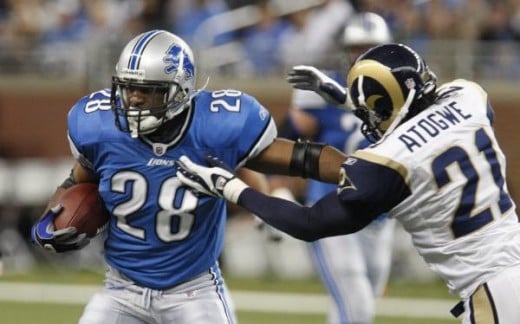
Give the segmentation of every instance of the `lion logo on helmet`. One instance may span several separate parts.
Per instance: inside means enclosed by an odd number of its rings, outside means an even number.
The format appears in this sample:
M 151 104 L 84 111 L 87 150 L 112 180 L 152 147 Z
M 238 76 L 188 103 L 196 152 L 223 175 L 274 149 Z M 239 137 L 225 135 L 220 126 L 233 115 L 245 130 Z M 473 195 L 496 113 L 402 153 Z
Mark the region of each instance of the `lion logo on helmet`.
M 176 71 L 181 67 L 184 72 L 185 78 L 189 79 L 193 78 L 194 74 L 194 65 L 190 58 L 188 54 L 181 46 L 177 44 L 173 44 L 166 52 L 163 62 L 167 64 L 165 68 L 165 73 L 170 74 Z

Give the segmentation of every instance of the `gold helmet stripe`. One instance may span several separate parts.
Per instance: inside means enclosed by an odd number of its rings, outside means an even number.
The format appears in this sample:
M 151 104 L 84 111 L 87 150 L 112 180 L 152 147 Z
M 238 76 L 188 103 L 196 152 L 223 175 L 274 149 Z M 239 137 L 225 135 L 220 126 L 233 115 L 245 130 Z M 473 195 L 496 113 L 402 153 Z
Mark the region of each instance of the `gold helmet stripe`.
M 405 102 L 405 99 L 403 95 L 402 90 L 397 80 L 391 72 L 390 68 L 374 60 L 366 59 L 358 62 L 351 68 L 347 76 L 348 89 L 352 89 L 352 85 L 355 80 L 362 76 L 369 77 L 377 81 L 383 87 L 390 97 L 393 105 L 392 110 L 392 117 L 388 120 L 380 124 L 380 128 L 385 131 L 393 120 L 398 112 L 397 110 L 403 106 Z M 374 109 L 375 101 L 383 96 L 377 94 L 371 94 L 366 100 L 367 108 Z

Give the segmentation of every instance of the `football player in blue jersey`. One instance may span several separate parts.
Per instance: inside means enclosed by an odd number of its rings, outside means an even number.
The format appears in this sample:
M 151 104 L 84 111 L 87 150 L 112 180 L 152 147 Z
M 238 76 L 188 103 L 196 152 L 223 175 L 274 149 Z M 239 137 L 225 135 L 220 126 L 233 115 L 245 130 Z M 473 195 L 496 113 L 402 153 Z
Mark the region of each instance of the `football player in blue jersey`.
M 180 157 L 178 173 L 179 180 L 198 191 L 224 198 L 246 208 L 269 224 L 297 238 L 308 241 L 355 232 L 364 228 L 384 212 L 399 221 L 411 235 L 414 246 L 430 268 L 444 280 L 451 293 L 458 295 L 461 301 L 452 309 L 452 314 L 460 318 L 463 324 L 517 323 L 520 316 L 520 227 L 514 203 L 508 191 L 505 175 L 506 158 L 501 150 L 493 129 L 494 113 L 485 90 L 475 82 L 459 79 L 437 86 L 436 76 L 417 52 L 403 44 L 388 43 L 370 48 L 359 57 L 349 69 L 346 89 L 314 67 L 300 67 L 292 72 L 294 85 L 323 93 L 337 104 L 352 110 L 362 122 L 361 131 L 372 144 L 353 153 L 340 167 L 341 179 L 337 187 L 311 206 L 301 206 L 289 201 L 264 195 L 248 187 L 217 157 L 207 157 L 210 167 L 197 165 L 187 157 Z
M 382 215 L 362 230 L 351 235 L 336 236 L 315 241 L 308 245 L 315 267 L 333 302 L 329 309 L 327 324 L 347 324 L 351 323 L 364 324 L 372 323 L 375 316 L 376 301 L 383 293 L 390 271 L 393 236 L 395 221 Z M 361 122 L 353 113 L 326 102 L 316 93 L 295 88 L 292 97 L 292 106 L 288 115 L 292 124 L 302 138 L 329 144 L 348 154 L 368 144 L 361 133 Z M 344 85 L 345 68 L 363 52 L 373 46 L 391 41 L 390 29 L 382 16 L 370 12 L 354 14 L 343 29 L 338 44 L 342 53 L 343 60 L 336 69 L 326 73 L 340 84 Z M 309 179 L 305 196 L 305 205 L 312 205 L 336 187 L 336 185 Z
M 32 228 L 32 240 L 44 248 L 58 252 L 76 250 L 88 244 L 89 239 L 72 227 L 55 230 L 52 221 L 63 208 L 56 204 L 60 193 L 76 183 L 93 182 L 98 184 L 100 194 L 111 216 L 108 226 L 104 252 L 108 267 L 104 289 L 91 298 L 79 323 L 126 323 L 187 323 L 228 324 L 236 321 L 217 260 L 222 249 L 226 217 L 226 200 L 198 194 L 186 189 L 176 175 L 176 162 L 183 154 L 202 164 L 206 155 L 213 155 L 235 168 L 245 167 L 261 172 L 298 175 L 335 182 L 339 180 L 338 170 L 346 157 L 333 147 L 307 142 L 297 143 L 276 138 L 277 132 L 272 116 L 256 99 L 238 90 L 229 89 L 210 91 L 195 88 L 196 68 L 192 51 L 182 39 L 167 31 L 153 30 L 134 37 L 124 48 L 117 63 L 111 88 L 92 93 L 82 98 L 73 106 L 68 115 L 68 137 L 72 153 L 76 160 L 69 178 L 57 189 L 42 217 Z

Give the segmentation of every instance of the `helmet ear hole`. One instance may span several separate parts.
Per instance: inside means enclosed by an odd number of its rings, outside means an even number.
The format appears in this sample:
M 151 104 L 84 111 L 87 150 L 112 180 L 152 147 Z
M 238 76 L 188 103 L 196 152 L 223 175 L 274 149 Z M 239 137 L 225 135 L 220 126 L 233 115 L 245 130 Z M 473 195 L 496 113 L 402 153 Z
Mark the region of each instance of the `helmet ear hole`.
M 424 84 L 423 91 L 422 90 L 423 95 L 426 95 L 430 93 L 435 90 L 436 86 L 435 82 L 429 81 L 428 82 Z

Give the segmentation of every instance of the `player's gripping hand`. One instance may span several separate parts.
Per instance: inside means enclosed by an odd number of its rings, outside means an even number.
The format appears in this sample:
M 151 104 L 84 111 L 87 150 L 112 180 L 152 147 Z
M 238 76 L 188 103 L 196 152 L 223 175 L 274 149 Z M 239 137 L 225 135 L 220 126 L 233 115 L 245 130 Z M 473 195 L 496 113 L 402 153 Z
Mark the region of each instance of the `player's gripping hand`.
M 77 229 L 74 227 L 69 227 L 58 230 L 55 229 L 53 221 L 63 208 L 61 205 L 57 205 L 52 208 L 36 223 L 32 226 L 31 233 L 31 239 L 33 243 L 47 250 L 58 253 L 81 249 L 88 244 L 90 240 L 85 233 L 77 234 Z
M 186 156 L 182 156 L 177 163 L 178 169 L 176 175 L 183 184 L 208 195 L 225 198 L 233 203 L 237 203 L 240 193 L 248 187 L 245 183 L 238 178 L 233 170 L 217 158 L 211 156 L 205 157 L 209 167 L 204 166 L 194 163 Z
M 325 100 L 329 103 L 338 106 L 343 106 L 347 100 L 347 93 L 346 89 L 324 73 L 312 66 L 301 65 L 295 66 L 288 73 L 287 81 L 295 88 L 305 90 L 310 90 L 315 92 L 321 96 Z

